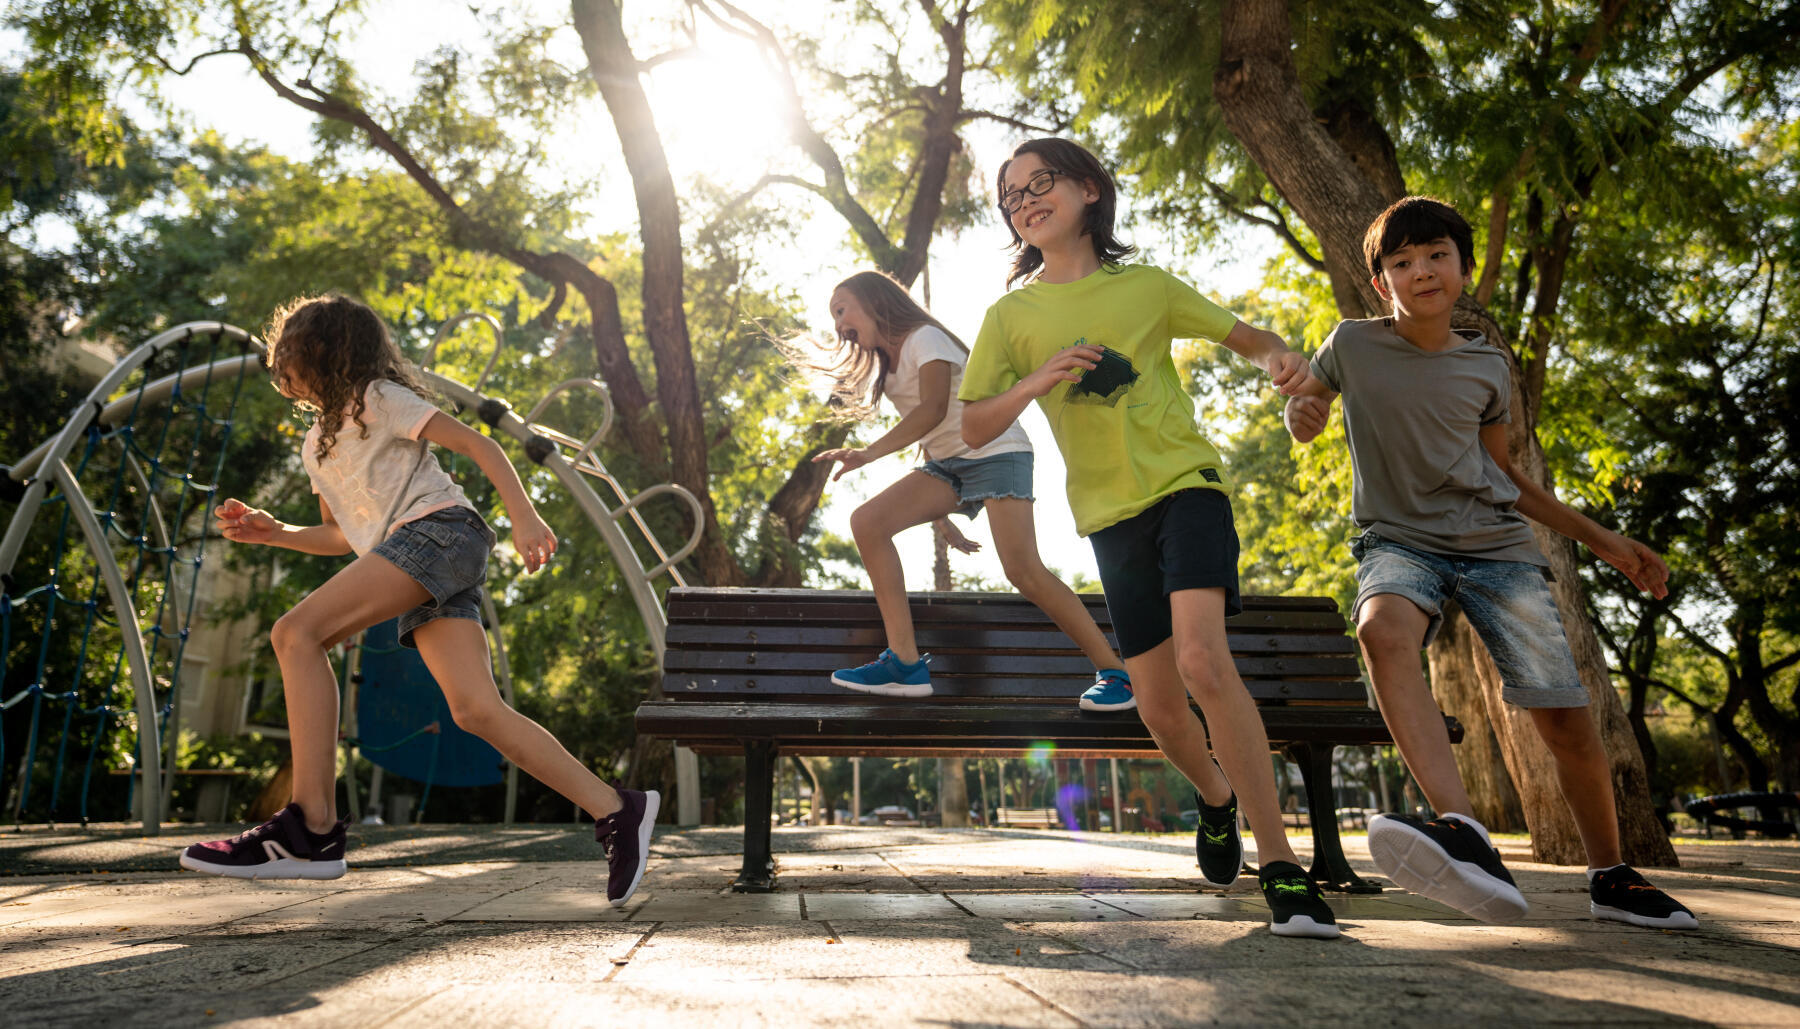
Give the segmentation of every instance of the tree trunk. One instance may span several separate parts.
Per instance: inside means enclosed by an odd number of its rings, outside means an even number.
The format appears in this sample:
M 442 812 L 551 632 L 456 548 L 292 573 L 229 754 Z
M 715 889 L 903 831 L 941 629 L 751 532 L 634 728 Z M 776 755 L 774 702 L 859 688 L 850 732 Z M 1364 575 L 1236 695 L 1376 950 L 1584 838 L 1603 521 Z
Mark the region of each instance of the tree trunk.
M 969 823 L 969 803 L 964 758 L 939 758 L 938 764 L 941 823 L 944 827 L 967 827 Z
M 1301 91 L 1291 52 L 1293 39 L 1286 0 L 1238 0 L 1222 7 L 1221 54 L 1213 89 L 1226 124 L 1279 193 L 1317 235 L 1340 309 L 1348 317 L 1366 317 L 1386 311 L 1369 282 L 1359 249 L 1364 231 L 1386 204 L 1380 191 L 1314 116 Z M 1650 803 L 1642 762 L 1586 612 L 1585 598 L 1568 539 L 1532 526 L 1556 579 L 1553 589 L 1581 678 L 1592 698 L 1595 720 L 1611 761 L 1625 860 L 1643 866 L 1672 866 L 1676 859 Z M 1451 651 L 1434 655 L 1433 672 L 1480 683 L 1492 727 L 1516 787 L 1539 860 L 1568 863 L 1582 860 L 1581 848 L 1542 743 L 1522 712 L 1505 711 L 1492 661 L 1474 659 L 1472 647 L 1468 658 Z M 1520 368 L 1512 361 L 1514 420 L 1508 428 L 1513 465 L 1540 482 L 1548 482 L 1545 462 L 1529 416 L 1535 409 L 1520 392 Z M 1506 341 L 1493 320 L 1466 296 L 1462 305 L 1498 346 Z M 1345 303 L 1351 297 L 1361 300 L 1360 311 Z
M 1448 611 L 1441 629 L 1428 651 L 1432 692 L 1441 710 L 1458 718 L 1465 728 L 1465 739 L 1454 750 L 1457 766 L 1474 808 L 1468 814 L 1491 830 L 1501 832 L 1525 832 L 1527 825 L 1519 795 L 1513 786 L 1480 683 L 1474 671 L 1480 661 L 1486 659 L 1485 649 L 1460 611 Z

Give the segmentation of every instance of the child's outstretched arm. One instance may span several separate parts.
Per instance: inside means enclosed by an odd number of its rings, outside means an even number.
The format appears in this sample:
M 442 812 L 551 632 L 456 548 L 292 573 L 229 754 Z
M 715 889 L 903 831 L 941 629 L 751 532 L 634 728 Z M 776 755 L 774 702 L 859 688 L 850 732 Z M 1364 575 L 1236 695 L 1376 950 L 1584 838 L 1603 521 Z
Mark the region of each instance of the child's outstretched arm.
M 1077 344 L 1058 352 L 1037 369 L 1000 394 L 964 404 L 962 421 L 962 439 L 971 448 L 983 447 L 998 437 L 1020 417 L 1031 402 L 1047 394 L 1060 383 L 1079 381 L 1083 373 L 1096 367 L 1102 355 L 1102 347 L 1090 344 Z
M 1264 370 L 1271 378 L 1273 386 L 1284 396 L 1296 396 L 1311 378 L 1309 367 L 1304 356 L 1290 349 L 1282 338 L 1274 332 L 1257 328 L 1238 320 L 1220 344 Z
M 951 367 L 949 361 L 933 360 L 920 366 L 920 403 L 891 429 L 872 443 L 860 448 L 838 448 L 825 451 L 813 457 L 813 463 L 837 461 L 843 465 L 832 477 L 834 481 L 846 473 L 911 445 L 924 437 L 943 420 L 947 412 L 950 398 Z
M 430 417 L 418 437 L 473 460 L 499 492 L 513 527 L 513 545 L 530 572 L 546 564 L 557 548 L 556 535 L 536 512 L 511 461 L 497 442 L 444 413 L 440 412 Z
M 253 508 L 234 498 L 228 499 L 215 508 L 216 527 L 222 536 L 235 542 L 277 546 L 319 556 L 336 556 L 350 553 L 352 549 L 322 495 L 319 499 L 322 522 L 316 526 L 297 526 L 281 522 L 265 511 Z
M 1659 599 L 1667 596 L 1668 567 L 1658 555 L 1646 545 L 1604 527 L 1566 505 L 1534 479 L 1511 465 L 1505 423 L 1494 423 L 1480 429 L 1481 442 L 1500 469 L 1514 482 L 1521 494 L 1514 507 L 1519 513 L 1565 536 L 1585 544 L 1598 556 L 1623 572 L 1636 587 Z

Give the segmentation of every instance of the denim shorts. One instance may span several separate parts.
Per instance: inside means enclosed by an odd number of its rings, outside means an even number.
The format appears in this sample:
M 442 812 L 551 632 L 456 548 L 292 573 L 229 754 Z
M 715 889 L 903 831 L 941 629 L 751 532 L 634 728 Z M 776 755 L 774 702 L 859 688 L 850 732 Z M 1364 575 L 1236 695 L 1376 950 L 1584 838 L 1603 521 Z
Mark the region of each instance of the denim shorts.
M 1007 452 L 974 459 L 954 457 L 928 461 L 917 469 L 950 485 L 955 491 L 960 502 L 955 511 L 972 520 L 982 511 L 984 500 L 1011 498 L 1033 501 L 1033 452 L 1028 450 Z
M 1222 588 L 1225 592 L 1227 617 L 1241 612 L 1237 571 L 1239 543 L 1229 498 L 1215 489 L 1193 488 L 1172 493 L 1136 515 L 1100 529 L 1089 535 L 1121 658 L 1133 658 L 1154 648 L 1172 636 L 1171 592 L 1187 589 Z
M 482 619 L 482 588 L 487 576 L 487 558 L 495 543 L 495 535 L 476 510 L 458 505 L 401 524 L 370 552 L 386 558 L 417 581 L 432 596 L 428 602 L 404 612 L 399 619 L 399 643 L 416 650 L 412 632 L 422 625 L 437 618 Z
M 1352 619 L 1371 596 L 1390 593 L 1410 600 L 1431 618 L 1421 646 L 1429 645 L 1442 624 L 1444 604 L 1457 602 L 1490 653 L 1503 681 L 1502 699 L 1521 708 L 1566 708 L 1587 706 L 1591 699 L 1581 683 L 1543 567 L 1531 563 L 1441 555 L 1410 548 L 1367 532 L 1351 545 L 1358 562 L 1358 590 Z

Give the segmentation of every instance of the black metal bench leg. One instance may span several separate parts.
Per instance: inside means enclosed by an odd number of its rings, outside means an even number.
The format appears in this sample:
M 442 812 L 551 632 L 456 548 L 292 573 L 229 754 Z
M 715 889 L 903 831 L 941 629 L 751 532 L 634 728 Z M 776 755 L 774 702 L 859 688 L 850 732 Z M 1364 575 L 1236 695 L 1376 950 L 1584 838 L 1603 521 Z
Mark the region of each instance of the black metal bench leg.
M 776 748 L 774 743 L 767 741 L 745 741 L 746 770 L 744 810 L 745 822 L 743 864 L 739 875 L 732 884 L 733 891 L 743 893 L 768 893 L 774 890 L 774 866 L 771 843 L 771 820 L 773 797 L 773 764 Z
M 1382 892 L 1382 887 L 1359 877 L 1349 865 L 1343 853 L 1331 781 L 1331 762 L 1334 746 L 1328 743 L 1295 742 L 1287 745 L 1286 752 L 1300 766 L 1314 840 L 1314 863 L 1309 872 L 1311 878 L 1322 885 L 1354 894 Z

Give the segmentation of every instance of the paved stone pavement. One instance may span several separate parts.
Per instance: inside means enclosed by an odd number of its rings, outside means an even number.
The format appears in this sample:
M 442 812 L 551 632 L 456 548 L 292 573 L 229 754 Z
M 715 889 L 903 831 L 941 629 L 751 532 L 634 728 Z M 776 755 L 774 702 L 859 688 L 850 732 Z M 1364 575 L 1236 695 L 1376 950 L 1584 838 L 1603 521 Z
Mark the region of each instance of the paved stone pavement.
M 833 828 L 776 830 L 781 889 L 770 895 L 731 894 L 740 831 L 720 828 L 661 832 L 641 892 L 620 911 L 603 903 L 604 867 L 587 832 L 560 826 L 358 829 L 351 874 L 335 882 L 256 884 L 172 871 L 176 847 L 221 833 L 178 826 L 151 840 L 122 827 L 83 833 L 39 829 L 0 833 L 0 1026 L 280 1024 L 286 1026 L 838 1025 L 1527 1024 L 1547 1023 L 1800 1025 L 1800 844 L 1682 841 L 1683 869 L 1651 873 L 1700 915 L 1699 933 L 1656 932 L 1589 920 L 1580 870 L 1529 864 L 1523 843 L 1502 846 L 1534 909 L 1521 925 L 1487 926 L 1402 891 L 1333 900 L 1345 938 L 1313 942 L 1274 938 L 1250 876 L 1226 890 L 1200 886 L 1190 839 L 1014 831 Z M 1346 843 L 1358 871 L 1373 875 L 1361 837 Z

